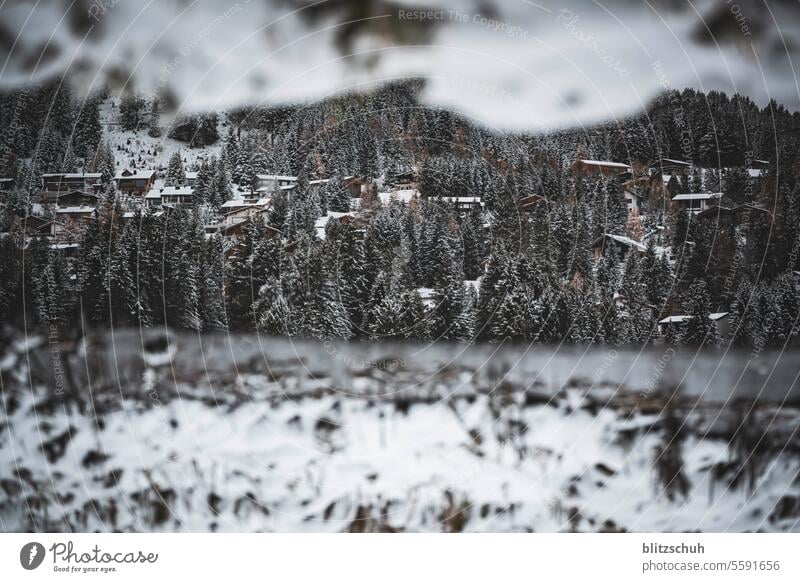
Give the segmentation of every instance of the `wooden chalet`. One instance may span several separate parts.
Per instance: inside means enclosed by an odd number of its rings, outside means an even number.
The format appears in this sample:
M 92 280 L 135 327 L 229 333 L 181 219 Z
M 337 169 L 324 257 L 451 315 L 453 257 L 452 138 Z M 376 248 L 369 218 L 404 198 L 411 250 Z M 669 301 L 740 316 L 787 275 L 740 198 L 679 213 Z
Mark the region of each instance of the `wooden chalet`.
M 58 193 L 74 191 L 95 192 L 99 191 L 102 187 L 101 181 L 101 173 L 50 173 L 42 175 L 42 191 L 48 193 Z
M 273 193 L 278 191 L 280 187 L 295 185 L 298 179 L 297 177 L 293 176 L 280 175 L 262 174 L 257 174 L 254 183 L 254 190 L 263 193 Z
M 116 187 L 119 192 L 128 196 L 143 197 L 153 188 L 156 178 L 156 170 L 140 170 L 133 172 L 127 169 L 125 169 L 114 178 Z
M 100 199 L 98 195 L 90 192 L 77 190 L 58 195 L 56 199 L 56 203 L 59 208 L 74 207 L 84 207 L 95 208 L 98 206 Z
M 673 207 L 695 214 L 699 213 L 715 205 L 718 200 L 722 197 L 722 193 L 695 193 L 679 194 L 673 197 L 671 201 Z
M 15 182 L 14 178 L 8 177 L 0 177 L 0 192 L 8 192 L 12 190 L 15 186 Z
M 632 169 L 630 165 L 618 162 L 584 159 L 580 159 L 572 164 L 572 169 L 574 173 L 587 175 L 596 174 L 608 176 L 631 177 Z
M 639 214 L 641 206 L 641 202 L 643 198 L 639 193 L 634 190 L 630 188 L 625 188 L 623 192 L 626 203 L 628 214 L 631 215 Z
M 541 202 L 545 204 L 547 203 L 546 198 L 540 195 L 536 194 L 532 194 L 519 199 L 518 204 L 519 209 L 523 211 L 527 211 L 532 210 L 535 206 Z
M 630 252 L 634 252 L 644 253 L 647 247 L 642 243 L 625 236 L 606 233 L 595 240 L 592 245 L 592 253 L 594 261 L 599 261 L 607 252 L 617 252 L 623 261 L 627 258 Z

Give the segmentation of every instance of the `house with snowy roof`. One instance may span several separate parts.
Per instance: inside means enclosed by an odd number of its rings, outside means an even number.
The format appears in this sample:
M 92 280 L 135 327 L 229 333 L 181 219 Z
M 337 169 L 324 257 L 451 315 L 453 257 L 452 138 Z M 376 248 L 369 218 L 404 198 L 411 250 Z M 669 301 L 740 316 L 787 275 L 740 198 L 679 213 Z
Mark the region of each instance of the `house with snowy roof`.
M 658 323 L 658 330 L 660 335 L 667 335 L 670 327 L 679 327 L 684 325 L 694 316 L 690 315 L 673 315 L 661 319 Z M 713 322 L 720 337 L 727 338 L 730 330 L 730 312 L 716 312 L 709 314 L 708 318 Z
M 15 182 L 14 178 L 8 177 L 0 177 L 0 192 L 9 192 L 14 188 Z
M 76 190 L 70 192 L 64 193 L 57 196 L 56 203 L 59 208 L 72 207 L 84 207 L 96 208 L 98 205 L 100 200 L 98 195 L 90 192 Z
M 667 158 L 661 158 L 650 165 L 650 169 L 651 175 L 658 174 L 667 175 L 685 173 L 691 170 L 693 166 L 693 163 L 682 160 Z
M 456 209 L 463 212 L 467 212 L 476 207 L 484 207 L 485 205 L 480 196 L 454 196 L 450 197 L 441 197 L 440 199 L 448 202 L 454 205 Z
M 402 203 L 408 204 L 413 200 L 419 198 L 419 191 L 412 189 L 407 190 L 397 190 L 389 192 L 378 192 L 378 199 L 382 206 L 386 206 L 395 200 Z
M 115 185 L 118 191 L 125 195 L 139 197 L 146 195 L 153 187 L 156 179 L 156 170 L 138 170 L 134 171 L 126 169 L 114 176 Z
M 94 192 L 98 191 L 102 186 L 101 181 L 102 173 L 47 173 L 42 175 L 42 191 L 46 193 L 59 193 L 80 190 L 78 191 Z
M 192 205 L 194 201 L 194 192 L 192 188 L 187 186 L 166 186 L 162 188 L 152 190 L 144 197 L 147 207 L 172 206 Z
M 628 176 L 632 173 L 632 169 L 630 165 L 624 163 L 600 160 L 582 159 L 578 159 L 572 166 L 572 172 L 580 174 L 597 174 L 605 176 Z
M 696 215 L 700 220 L 709 225 L 722 227 L 727 226 L 737 226 L 748 223 L 753 219 L 755 215 L 770 216 L 770 212 L 765 208 L 757 204 L 751 203 L 746 203 L 734 207 L 720 206 L 711 206 L 700 212 Z
M 538 194 L 531 194 L 518 199 L 518 206 L 520 210 L 525 211 L 531 210 L 537 205 L 541 202 L 546 204 L 547 201 L 545 197 Z
M 646 251 L 646 245 L 626 236 L 606 233 L 598 238 L 592 243 L 592 249 L 593 259 L 598 262 L 608 252 L 613 250 L 619 254 L 624 261 L 632 251 L 643 253 Z
M 223 226 L 231 226 L 255 216 L 265 213 L 269 208 L 270 198 L 266 197 L 255 201 L 247 200 L 227 201 L 222 207 L 225 213 L 222 220 Z M 225 204 L 234 202 L 235 203 L 225 207 Z
M 679 194 L 673 197 L 671 201 L 673 207 L 679 209 L 695 214 L 701 212 L 714 205 L 722 196 L 721 192 L 712 193 L 708 192 L 702 192 L 698 193 L 693 193 Z
M 623 193 L 629 215 L 638 215 L 641 207 L 641 202 L 644 198 L 637 191 L 631 188 L 624 188 Z
M 254 187 L 255 191 L 263 193 L 272 193 L 276 192 L 282 187 L 295 185 L 298 179 L 296 176 L 265 174 L 258 174 L 255 176 Z

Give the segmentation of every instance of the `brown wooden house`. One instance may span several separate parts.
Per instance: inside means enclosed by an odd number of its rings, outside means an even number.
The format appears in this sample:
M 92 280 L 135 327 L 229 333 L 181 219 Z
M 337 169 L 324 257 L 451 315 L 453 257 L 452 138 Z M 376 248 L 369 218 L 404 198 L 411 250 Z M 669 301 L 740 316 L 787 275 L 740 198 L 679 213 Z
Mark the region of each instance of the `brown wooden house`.
M 139 170 L 135 172 L 125 169 L 114 178 L 117 189 L 120 193 L 130 196 L 141 197 L 146 195 L 153 187 L 156 178 L 156 174 L 155 170 Z

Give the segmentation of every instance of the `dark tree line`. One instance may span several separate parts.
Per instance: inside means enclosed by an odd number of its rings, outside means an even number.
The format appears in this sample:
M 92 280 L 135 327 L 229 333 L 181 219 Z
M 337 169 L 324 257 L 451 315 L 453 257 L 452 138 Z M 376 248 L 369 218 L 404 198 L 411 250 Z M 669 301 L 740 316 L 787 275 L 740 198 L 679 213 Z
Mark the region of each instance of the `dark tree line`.
M 744 97 L 688 90 L 666 94 L 652 103 L 647 114 L 581 131 L 561 131 L 543 135 L 495 134 L 449 112 L 419 105 L 420 82 L 410 80 L 364 95 L 349 95 L 306 106 L 239 110 L 226 115 L 227 132 L 218 153 L 191 170 L 198 171 L 194 206 L 160 213 L 141 211 L 123 221 L 121 202 L 110 184 L 99 217 L 82 233 L 77 257 L 68 257 L 39 239 L 25 240 L 13 219 L 31 209 L 24 186 L 4 196 L 0 289 L 0 316 L 17 323 L 24 312 L 33 324 L 67 326 L 80 316 L 97 325 L 168 325 L 196 329 L 258 330 L 265 333 L 319 338 L 639 343 L 652 340 L 660 319 L 675 312 L 691 316 L 684 324 L 668 328 L 669 342 L 771 345 L 797 341 L 798 296 L 794 278 L 800 229 L 798 114 L 772 103 L 761 109 Z M 114 160 L 96 129 L 98 97 L 87 106 L 48 87 L 24 98 L 52 105 L 47 121 L 14 111 L 21 94 L 2 96 L 0 119 L 17 155 L 5 162 L 10 176 L 34 176 L 45 170 L 91 164 L 113 174 Z M 221 206 L 237 188 L 251 190 L 262 172 L 299 176 L 292 193 L 274 192 L 265 223 L 255 222 L 234 239 L 205 234 L 203 226 L 221 218 Z M 667 204 L 676 192 L 723 191 L 722 204 L 761 203 L 770 212 L 755 212 L 746 224 L 711 226 Z M 645 218 L 629 217 L 621 178 L 580 174 L 571 165 L 579 157 L 635 162 L 633 179 Z M 315 225 L 329 211 L 349 211 L 350 195 L 344 184 L 350 175 L 367 179 L 360 218 L 346 224 L 330 218 L 323 237 Z M 391 188 L 405 171 L 416 175 L 422 197 L 409 203 L 377 204 L 375 191 Z M 191 145 L 216 141 L 216 115 L 179 121 L 179 138 Z M 644 169 L 665 157 L 692 159 L 696 170 L 675 174 L 668 183 Z M 135 130 L 151 131 L 139 118 L 146 106 L 133 98 L 121 105 Z M 731 311 L 731 337 L 721 338 L 707 316 L 717 311 Z M 595 257 L 596 242 L 609 234 L 641 245 L 628 253 L 611 244 Z M 178 153 L 167 168 L 167 183 L 182 184 L 186 169 Z M 484 204 L 464 211 L 442 198 L 479 196 Z M 751 159 L 767 159 L 770 168 L 756 181 L 744 166 Z M 546 198 L 523 213 L 518 202 L 533 193 Z M 32 133 L 11 132 L 11 120 L 19 118 Z M 330 178 L 323 187 L 311 187 L 312 180 Z

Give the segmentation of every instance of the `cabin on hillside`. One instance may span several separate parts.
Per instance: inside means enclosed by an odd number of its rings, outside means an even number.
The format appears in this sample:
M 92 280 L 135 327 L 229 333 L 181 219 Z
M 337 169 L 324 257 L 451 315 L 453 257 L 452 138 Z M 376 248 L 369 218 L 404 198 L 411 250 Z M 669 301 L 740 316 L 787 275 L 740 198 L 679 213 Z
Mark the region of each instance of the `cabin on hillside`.
M 40 216 L 32 215 L 28 215 L 23 217 L 17 217 L 15 221 L 15 228 L 19 230 L 26 238 L 31 238 L 41 236 L 49 237 L 54 235 L 54 221 Z
M 722 193 L 718 192 L 716 193 L 695 193 L 679 194 L 673 197 L 671 201 L 673 207 L 679 209 L 695 214 L 699 213 L 715 205 L 718 200 L 722 197 Z
M 78 190 L 59 195 L 56 199 L 56 203 L 58 208 L 73 207 L 84 207 L 95 208 L 99 205 L 100 199 L 98 195 L 89 192 L 79 191 Z
M 634 190 L 629 188 L 625 188 L 623 192 L 627 207 L 628 213 L 630 215 L 639 215 L 641 207 L 641 202 L 643 198 L 639 193 Z
M 14 178 L 8 177 L 0 177 L 0 192 L 9 192 L 15 187 L 15 182 Z
M 115 176 L 114 180 L 117 190 L 124 195 L 139 197 L 143 197 L 153 188 L 156 177 L 156 170 L 138 170 L 134 172 L 130 170 L 126 169 Z
M 572 164 L 572 169 L 574 173 L 587 175 L 596 174 L 607 176 L 630 177 L 632 173 L 632 168 L 627 164 L 617 162 L 585 159 L 580 159 Z
M 99 212 L 95 207 L 81 206 L 79 207 L 68 207 L 58 208 L 56 212 L 56 219 L 53 223 L 51 231 L 54 237 L 63 239 L 68 238 L 97 218 Z
M 730 330 L 730 312 L 717 312 L 709 314 L 708 318 L 712 321 L 720 338 L 728 338 Z M 658 323 L 658 330 L 660 335 L 664 336 L 668 334 L 669 328 L 682 327 L 694 316 L 688 315 L 673 315 L 662 319 Z
M 771 213 L 765 208 L 759 205 L 751 203 L 746 203 L 735 207 L 711 206 L 700 212 L 696 216 L 706 224 L 720 226 L 737 226 L 749 223 L 757 214 L 766 217 L 770 217 Z
M 643 253 L 646 251 L 646 245 L 640 242 L 634 240 L 626 236 L 607 233 L 597 238 L 592 244 L 592 255 L 594 261 L 600 261 L 607 252 L 616 252 L 621 259 L 625 260 L 632 251 Z
M 298 178 L 294 176 L 263 174 L 257 174 L 254 183 L 254 190 L 258 192 L 267 193 L 272 193 L 276 192 L 282 187 L 296 185 Z
M 692 170 L 693 166 L 691 162 L 675 159 L 665 158 L 661 158 L 650 165 L 650 170 L 653 175 L 659 173 L 663 175 L 684 174 Z
M 42 191 L 46 193 L 60 193 L 73 191 L 96 192 L 102 188 L 101 179 L 101 173 L 48 173 L 42 175 Z
M 518 206 L 519 210 L 524 211 L 528 211 L 533 209 L 537 204 L 541 202 L 545 204 L 548 202 L 545 197 L 538 194 L 531 194 L 518 199 Z
M 152 208 L 162 206 L 166 207 L 177 206 L 190 205 L 194 203 L 194 192 L 192 188 L 187 186 L 166 186 L 162 188 L 151 190 L 144 198 L 147 206 Z
M 440 197 L 439 200 L 447 201 L 455 206 L 456 210 L 463 212 L 468 212 L 477 207 L 483 208 L 485 205 L 480 196 L 457 196 L 453 197 Z
M 241 203 L 234 206 L 230 206 L 226 209 L 222 222 L 223 226 L 231 226 L 267 212 L 269 205 L 270 198 L 264 198 L 254 202 L 246 201 L 240 201 Z
M 369 193 L 371 189 L 372 181 L 369 179 L 362 178 L 355 176 L 348 176 L 343 179 L 344 186 L 350 193 L 350 198 L 360 198 L 362 194 Z
M 402 171 L 393 174 L 388 177 L 388 182 L 393 185 L 394 188 L 399 190 L 410 189 L 416 189 L 418 186 L 418 182 L 416 172 L 412 170 L 408 170 Z

